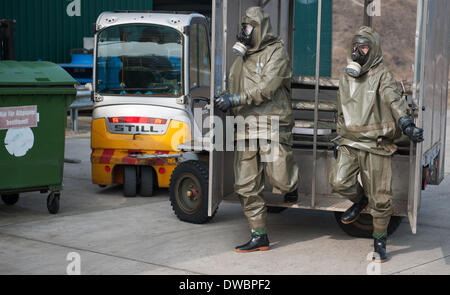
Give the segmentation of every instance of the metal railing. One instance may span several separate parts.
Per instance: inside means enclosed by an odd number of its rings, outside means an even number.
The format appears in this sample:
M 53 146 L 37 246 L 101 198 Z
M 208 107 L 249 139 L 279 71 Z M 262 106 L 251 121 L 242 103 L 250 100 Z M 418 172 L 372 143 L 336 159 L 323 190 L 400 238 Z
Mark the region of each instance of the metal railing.
M 71 122 L 72 124 L 71 126 L 73 131 L 78 132 L 79 128 L 78 119 L 78 114 L 79 110 L 92 110 L 94 105 L 92 100 L 91 97 L 91 93 L 92 93 L 91 89 L 86 87 L 82 85 L 76 85 L 75 87 L 77 91 L 76 98 L 76 100 L 69 106 Z

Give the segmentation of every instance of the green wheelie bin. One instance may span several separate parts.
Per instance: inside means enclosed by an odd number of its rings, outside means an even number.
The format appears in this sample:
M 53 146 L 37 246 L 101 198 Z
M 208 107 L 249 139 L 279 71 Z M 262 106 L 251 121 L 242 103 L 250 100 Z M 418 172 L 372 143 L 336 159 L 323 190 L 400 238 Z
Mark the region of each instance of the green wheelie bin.
M 32 62 L 0 61 L 0 194 L 4 204 L 13 205 L 18 201 L 19 194 L 23 192 L 39 191 L 43 193 L 49 193 L 47 200 L 47 208 L 51 214 L 56 214 L 59 209 L 59 205 L 63 183 L 63 176 L 65 141 L 65 131 L 68 106 L 73 102 L 76 97 L 75 80 L 63 69 L 57 65 L 49 62 Z

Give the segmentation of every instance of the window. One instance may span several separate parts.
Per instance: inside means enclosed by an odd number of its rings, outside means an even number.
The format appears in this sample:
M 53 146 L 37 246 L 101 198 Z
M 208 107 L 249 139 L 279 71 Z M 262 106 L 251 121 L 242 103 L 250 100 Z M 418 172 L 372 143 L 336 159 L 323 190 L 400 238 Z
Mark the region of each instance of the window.
M 114 95 L 129 95 L 178 96 L 182 95 L 182 68 L 183 38 L 181 33 L 174 29 L 167 26 L 153 25 L 129 24 L 111 27 L 104 30 L 98 35 L 96 88 L 99 93 Z
M 190 32 L 190 89 L 197 87 L 204 87 L 210 85 L 210 61 L 209 44 L 207 32 L 205 25 L 196 23 L 191 25 Z

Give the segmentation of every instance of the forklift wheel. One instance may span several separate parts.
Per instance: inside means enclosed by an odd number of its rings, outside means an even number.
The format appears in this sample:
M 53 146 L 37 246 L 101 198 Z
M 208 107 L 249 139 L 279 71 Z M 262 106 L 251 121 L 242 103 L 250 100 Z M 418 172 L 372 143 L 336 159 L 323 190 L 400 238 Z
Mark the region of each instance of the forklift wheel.
M 187 161 L 179 164 L 175 169 L 172 174 L 170 182 L 170 196 L 171 204 L 175 214 L 179 219 L 190 223 L 201 224 L 209 221 L 213 217 L 216 212 L 215 211 L 212 217 L 208 216 L 208 181 L 209 177 L 208 166 L 204 162 L 198 161 Z
M 19 198 L 19 194 L 13 194 L 9 195 L 1 195 L 1 198 L 4 203 L 9 206 L 16 204 Z
M 57 214 L 59 210 L 60 206 L 60 197 L 61 193 L 56 191 L 55 192 L 51 192 L 47 198 L 47 208 L 50 214 Z
M 135 197 L 137 193 L 137 171 L 136 166 L 124 166 L 123 181 L 123 188 L 124 196 L 127 197 Z
M 150 166 L 142 166 L 141 169 L 141 179 L 140 190 L 139 192 L 141 196 L 146 197 L 152 197 L 154 189 L 154 171 L 152 167 Z
M 373 220 L 371 214 L 361 214 L 356 221 L 350 224 L 344 224 L 340 221 L 342 216 L 343 212 L 334 212 L 336 220 L 341 229 L 345 231 L 349 235 L 354 237 L 363 238 L 368 238 L 372 239 L 373 229 Z M 389 236 L 397 230 L 402 221 L 402 216 L 392 216 L 389 223 L 387 231 L 388 235 Z

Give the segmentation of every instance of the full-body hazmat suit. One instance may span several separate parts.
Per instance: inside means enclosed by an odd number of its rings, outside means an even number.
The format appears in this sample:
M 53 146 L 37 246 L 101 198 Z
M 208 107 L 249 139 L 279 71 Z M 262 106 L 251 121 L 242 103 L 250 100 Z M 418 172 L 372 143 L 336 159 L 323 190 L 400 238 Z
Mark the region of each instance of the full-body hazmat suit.
M 356 75 L 348 72 L 340 77 L 338 96 L 338 116 L 337 127 L 339 150 L 337 159 L 330 175 L 330 183 L 334 193 L 348 198 L 356 204 L 345 212 L 341 221 L 345 223 L 350 223 L 355 221 L 363 209 L 368 206 L 369 212 L 373 217 L 374 239 L 385 239 L 390 218 L 393 212 L 392 205 L 392 178 L 391 159 L 397 148 L 393 141 L 402 135 L 402 131 L 414 141 L 421 141 L 421 135 L 415 138 L 410 131 L 421 131 L 414 124 L 407 114 L 407 102 L 402 98 L 393 75 L 383 64 L 380 36 L 369 27 L 361 27 L 354 37 L 348 59 L 349 65 L 358 58 L 358 42 L 365 42 L 369 49 L 364 61 Z M 361 177 L 362 187 L 357 178 L 359 173 Z
M 236 134 L 236 142 L 245 143 L 245 150 L 235 150 L 234 170 L 235 174 L 235 192 L 239 195 L 243 209 L 252 230 L 252 236 L 266 234 L 266 207 L 262 195 L 264 184 L 264 166 L 275 194 L 285 194 L 285 200 L 290 195 L 296 202 L 298 182 L 298 168 L 295 162 L 291 148 L 293 120 L 290 92 L 291 69 L 288 55 L 283 46 L 281 39 L 273 34 L 269 16 L 259 7 L 250 7 L 246 12 L 242 20 L 242 25 L 249 24 L 253 29 L 251 41 L 245 54 L 237 57 L 230 70 L 229 81 L 229 94 L 219 98 L 219 108 L 225 110 L 230 106 L 234 116 L 243 118 L 247 122 L 255 122 L 255 126 L 247 123 L 244 130 L 238 130 Z M 257 148 L 249 148 L 249 140 L 257 140 Z M 277 119 L 279 127 L 272 125 L 272 119 Z M 262 160 L 269 155 L 277 154 L 274 158 Z M 251 245 L 245 249 L 254 250 Z

